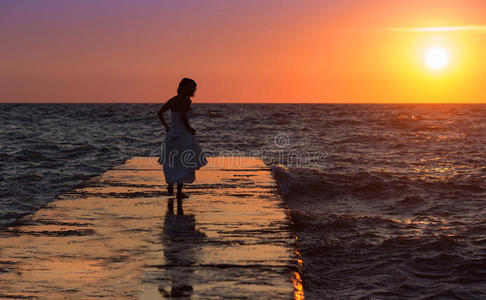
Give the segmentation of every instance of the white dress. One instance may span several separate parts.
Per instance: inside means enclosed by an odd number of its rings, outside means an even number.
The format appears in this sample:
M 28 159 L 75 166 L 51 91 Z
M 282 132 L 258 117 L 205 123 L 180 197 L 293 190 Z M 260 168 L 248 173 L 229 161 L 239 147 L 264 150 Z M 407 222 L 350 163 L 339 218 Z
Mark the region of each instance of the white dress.
M 194 135 L 192 135 L 184 124 L 181 117 L 181 112 L 171 111 L 171 123 L 169 127 L 169 131 L 161 145 L 161 152 L 158 163 L 162 165 L 167 184 L 184 183 L 191 183 L 195 181 L 195 171 L 207 164 L 206 158 Z M 193 117 L 193 113 L 190 109 L 186 114 L 188 119 Z

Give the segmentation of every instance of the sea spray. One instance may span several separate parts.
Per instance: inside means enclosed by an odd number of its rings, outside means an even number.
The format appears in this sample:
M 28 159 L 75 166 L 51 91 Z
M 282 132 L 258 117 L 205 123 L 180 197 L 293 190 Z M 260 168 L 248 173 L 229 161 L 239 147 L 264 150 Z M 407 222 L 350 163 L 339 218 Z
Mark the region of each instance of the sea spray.
M 271 167 L 271 171 L 273 176 L 277 182 L 279 191 L 283 196 L 289 195 L 292 190 L 296 188 L 299 184 L 298 177 L 289 170 L 286 166 L 280 164 Z

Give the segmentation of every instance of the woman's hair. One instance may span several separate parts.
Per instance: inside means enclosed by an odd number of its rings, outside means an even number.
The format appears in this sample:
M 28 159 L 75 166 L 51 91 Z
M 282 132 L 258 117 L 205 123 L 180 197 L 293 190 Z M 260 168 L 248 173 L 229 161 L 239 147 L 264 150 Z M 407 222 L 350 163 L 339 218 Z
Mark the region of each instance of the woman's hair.
M 188 78 L 183 78 L 180 82 L 177 90 L 177 94 L 180 95 L 182 91 L 182 90 L 187 84 L 192 83 L 196 86 L 196 82 L 192 79 Z

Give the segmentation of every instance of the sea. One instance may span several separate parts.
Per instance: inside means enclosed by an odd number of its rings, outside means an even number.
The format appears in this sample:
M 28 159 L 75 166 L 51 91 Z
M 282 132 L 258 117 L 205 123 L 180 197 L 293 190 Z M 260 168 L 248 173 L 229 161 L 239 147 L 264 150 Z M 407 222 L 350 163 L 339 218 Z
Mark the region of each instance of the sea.
M 478 104 L 212 104 L 193 103 L 195 115 L 191 121 L 197 132 L 196 136 L 202 148 L 214 155 L 249 155 L 261 157 L 272 171 L 292 222 L 290 227 L 297 237 L 297 250 L 303 261 L 303 282 L 305 297 L 309 299 L 486 299 L 486 105 Z M 96 103 L 74 104 L 6 104 L 0 104 L 0 228 L 6 226 L 23 215 L 31 213 L 61 194 L 133 156 L 157 156 L 165 132 L 156 114 L 162 104 L 118 104 Z

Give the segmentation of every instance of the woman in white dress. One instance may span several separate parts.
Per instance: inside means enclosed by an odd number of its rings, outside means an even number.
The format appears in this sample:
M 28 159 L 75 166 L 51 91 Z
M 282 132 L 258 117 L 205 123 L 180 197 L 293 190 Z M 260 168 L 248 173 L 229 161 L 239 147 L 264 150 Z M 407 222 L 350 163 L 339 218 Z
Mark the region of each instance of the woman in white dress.
M 166 102 L 159 111 L 158 115 L 162 123 L 165 127 L 167 134 L 162 144 L 160 157 L 158 162 L 162 165 L 166 181 L 169 195 L 174 195 L 174 184 L 177 184 L 177 198 L 183 198 L 187 197 L 182 191 L 183 183 L 192 183 L 195 179 L 195 171 L 208 163 L 203 154 L 202 150 L 195 138 L 196 130 L 190 125 L 189 120 L 193 115 L 190 97 L 194 96 L 196 88 L 196 84 L 194 80 L 187 78 L 183 78 L 180 83 L 176 95 Z M 169 127 L 164 117 L 164 112 L 170 109 L 171 113 L 171 122 Z

